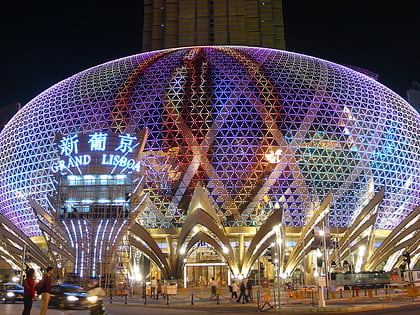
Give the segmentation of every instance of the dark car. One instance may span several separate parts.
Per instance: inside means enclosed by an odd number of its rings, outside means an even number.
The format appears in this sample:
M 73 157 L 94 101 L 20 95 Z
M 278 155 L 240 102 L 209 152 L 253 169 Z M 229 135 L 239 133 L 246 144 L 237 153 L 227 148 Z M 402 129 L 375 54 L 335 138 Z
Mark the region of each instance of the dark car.
M 79 286 L 74 285 L 70 284 L 59 284 L 57 285 L 53 285 L 51 291 L 51 296 L 50 300 L 49 307 L 70 308 L 87 308 L 91 304 L 87 299 L 87 293 L 84 289 Z
M 0 283 L 0 300 L 5 302 L 5 304 L 9 302 L 14 303 L 16 302 L 14 301 L 23 301 L 23 297 L 24 289 L 22 285 L 15 283 Z

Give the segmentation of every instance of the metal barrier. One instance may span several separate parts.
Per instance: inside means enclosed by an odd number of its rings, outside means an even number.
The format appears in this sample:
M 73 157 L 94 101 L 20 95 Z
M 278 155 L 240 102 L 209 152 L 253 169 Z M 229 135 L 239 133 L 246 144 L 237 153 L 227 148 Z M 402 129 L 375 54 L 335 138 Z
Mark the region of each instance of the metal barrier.
M 188 304 L 195 305 L 197 304 L 208 305 L 213 303 L 217 305 L 224 304 L 236 303 L 237 298 L 232 299 L 230 292 L 225 295 L 219 293 L 227 292 L 229 291 L 220 289 L 217 292 L 215 299 L 210 298 L 210 290 L 201 290 L 202 294 L 200 294 L 200 288 L 180 288 L 177 294 L 164 294 L 158 300 L 150 298 L 145 291 L 140 291 L 138 295 L 131 295 L 126 293 L 123 295 L 114 294 L 118 291 L 110 290 L 108 297 L 109 304 L 117 303 L 126 304 L 136 303 L 153 304 Z M 295 290 L 283 289 L 279 292 L 273 287 L 268 289 L 260 288 L 255 290 L 257 310 L 264 309 L 268 307 L 279 307 L 283 305 L 310 304 L 314 306 L 318 303 L 318 297 L 319 293 L 316 287 L 301 287 Z M 373 287 L 369 289 L 353 290 L 337 290 L 325 289 L 326 295 L 330 301 L 344 299 L 353 303 L 362 299 L 375 299 L 388 302 L 392 301 L 394 297 L 412 299 L 420 295 L 418 287 L 408 287 L 404 284 L 399 285 L 393 284 L 384 288 Z M 242 297 L 240 302 L 244 304 L 249 301 Z
M 416 286 L 410 286 L 408 287 L 407 288 L 407 298 L 411 298 L 414 302 L 415 297 L 419 296 L 420 295 L 419 290 L 420 289 Z

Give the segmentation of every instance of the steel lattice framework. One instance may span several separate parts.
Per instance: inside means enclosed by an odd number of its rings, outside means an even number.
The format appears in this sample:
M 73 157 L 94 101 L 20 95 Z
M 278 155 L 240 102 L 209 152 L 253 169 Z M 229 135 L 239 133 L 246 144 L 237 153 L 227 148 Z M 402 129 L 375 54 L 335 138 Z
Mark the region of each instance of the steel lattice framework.
M 343 66 L 309 56 L 272 49 L 228 46 L 203 46 L 154 51 L 112 61 L 81 72 L 51 87 L 24 106 L 6 126 L 0 136 L 0 212 L 30 237 L 41 233 L 33 210 L 28 201 L 28 195 L 50 212 L 55 212 L 48 198 L 53 196 L 57 185 L 49 167 L 59 156 L 54 141 L 55 133 L 67 134 L 97 131 L 134 132 L 147 128 L 149 132 L 142 159 L 147 177 L 145 189 L 148 193 L 148 204 L 137 219 L 145 228 L 162 228 L 181 227 L 185 221 L 189 203 L 197 182 L 202 184 L 223 226 L 260 226 L 275 209 L 283 207 L 286 226 L 304 226 L 321 200 L 332 190 L 333 196 L 329 217 L 329 226 L 347 227 L 380 187 L 386 187 L 385 197 L 378 210 L 377 229 L 394 229 L 420 202 L 420 115 L 396 93 L 367 76 Z

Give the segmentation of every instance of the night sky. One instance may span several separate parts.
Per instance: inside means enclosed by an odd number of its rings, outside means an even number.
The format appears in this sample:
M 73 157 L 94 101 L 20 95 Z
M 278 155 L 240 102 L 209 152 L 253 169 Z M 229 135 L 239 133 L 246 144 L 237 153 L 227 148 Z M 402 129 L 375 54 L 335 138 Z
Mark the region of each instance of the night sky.
M 23 105 L 52 85 L 70 76 L 88 68 L 115 59 L 135 54 L 141 53 L 141 33 L 142 1 L 119 1 L 111 6 L 102 1 L 64 2 L 70 6 L 65 8 L 62 1 L 43 1 L 26 4 L 16 1 L 8 3 L 9 8 L 1 10 L 0 17 L 1 52 L 0 71 L 1 77 L 0 106 L 4 108 L 8 105 L 19 102 Z M 384 1 L 313 1 L 283 0 L 287 50 L 309 55 L 338 63 L 357 66 L 378 74 L 380 82 L 406 99 L 406 90 L 412 87 L 412 81 L 420 81 L 420 1 L 408 1 L 401 0 L 389 3 Z

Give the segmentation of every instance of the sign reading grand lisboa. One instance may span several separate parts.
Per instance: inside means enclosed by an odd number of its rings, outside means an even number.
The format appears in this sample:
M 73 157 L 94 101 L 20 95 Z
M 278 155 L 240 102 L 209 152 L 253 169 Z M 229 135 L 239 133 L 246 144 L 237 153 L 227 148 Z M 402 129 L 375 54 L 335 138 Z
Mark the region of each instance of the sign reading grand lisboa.
M 88 168 L 91 164 L 98 165 L 116 167 L 124 171 L 140 172 L 140 162 L 135 160 L 139 145 L 138 138 L 128 134 L 118 134 L 102 132 L 95 132 L 87 134 L 78 134 L 65 136 L 61 135 L 57 135 L 57 144 L 59 151 L 60 158 L 51 165 L 51 169 L 53 173 L 59 172 L 62 174 L 73 173 L 73 169 L 79 169 Z

